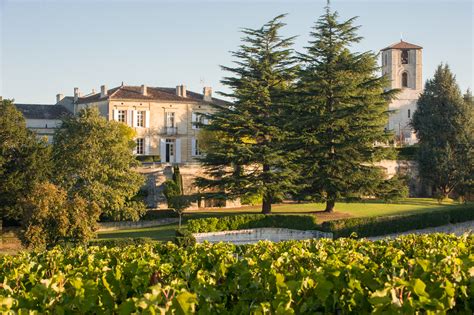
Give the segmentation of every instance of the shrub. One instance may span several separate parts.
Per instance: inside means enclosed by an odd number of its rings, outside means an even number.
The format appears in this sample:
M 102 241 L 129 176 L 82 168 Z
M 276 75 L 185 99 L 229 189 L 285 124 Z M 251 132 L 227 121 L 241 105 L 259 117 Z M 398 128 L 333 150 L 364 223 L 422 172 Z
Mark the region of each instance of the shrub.
M 142 218 L 139 219 L 142 220 L 156 220 L 168 218 L 176 218 L 179 216 L 178 215 L 175 211 L 171 210 L 148 210 Z
M 136 156 L 136 159 L 141 162 L 149 163 L 154 162 L 161 162 L 161 160 L 159 155 L 143 155 L 141 156 Z
M 187 226 L 189 231 L 194 233 L 211 232 L 256 228 L 268 227 L 285 228 L 301 230 L 311 230 L 318 229 L 319 227 L 316 222 L 316 217 L 309 215 L 275 215 L 253 214 L 246 214 L 244 215 L 238 215 L 189 220 Z
M 185 229 L 177 229 L 176 232 L 175 242 L 178 246 L 183 247 L 193 246 L 196 244 L 196 240 L 194 236 L 193 236 L 191 232 Z

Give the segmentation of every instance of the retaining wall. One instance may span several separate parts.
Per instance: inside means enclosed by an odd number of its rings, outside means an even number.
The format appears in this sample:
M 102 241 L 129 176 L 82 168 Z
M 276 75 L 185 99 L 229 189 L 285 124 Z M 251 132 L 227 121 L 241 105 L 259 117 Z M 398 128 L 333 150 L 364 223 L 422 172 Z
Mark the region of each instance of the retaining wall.
M 235 244 L 250 244 L 255 243 L 261 240 L 267 240 L 275 242 L 289 240 L 300 240 L 318 238 L 333 238 L 333 234 L 314 230 L 309 230 L 305 231 L 282 228 L 257 228 L 255 229 L 238 230 L 217 232 L 199 233 L 192 234 L 198 243 L 206 241 L 211 243 L 224 242 L 229 242 Z

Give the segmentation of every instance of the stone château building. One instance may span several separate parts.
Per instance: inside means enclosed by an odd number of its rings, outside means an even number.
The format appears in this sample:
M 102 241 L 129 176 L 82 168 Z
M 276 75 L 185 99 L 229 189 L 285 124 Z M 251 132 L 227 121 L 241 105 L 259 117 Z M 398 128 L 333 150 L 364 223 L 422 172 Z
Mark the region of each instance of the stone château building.
M 410 124 L 412 116 L 416 109 L 416 104 L 419 97 L 423 90 L 422 71 L 422 47 L 405 42 L 401 41 L 385 48 L 381 50 L 382 66 L 382 74 L 387 76 L 390 81 L 388 88 L 401 90 L 396 99 L 390 103 L 389 108 L 392 112 L 389 117 L 388 129 L 394 131 L 396 138 L 396 142 L 400 145 L 414 145 L 417 141 L 416 137 Z

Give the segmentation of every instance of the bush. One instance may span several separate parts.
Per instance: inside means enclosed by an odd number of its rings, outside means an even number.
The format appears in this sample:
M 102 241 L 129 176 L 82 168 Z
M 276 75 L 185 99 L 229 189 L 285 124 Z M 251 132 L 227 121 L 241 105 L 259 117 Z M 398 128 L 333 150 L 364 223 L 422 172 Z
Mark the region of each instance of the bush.
M 221 231 L 268 227 L 283 228 L 302 230 L 310 230 L 319 229 L 314 216 L 308 215 L 275 215 L 253 214 L 247 214 L 245 215 L 238 215 L 189 220 L 187 226 L 189 231 L 194 233 L 213 232 Z
M 405 146 L 407 147 L 396 148 L 397 152 L 397 159 L 402 160 L 415 160 L 417 156 L 418 152 L 418 146 Z
M 345 237 L 349 237 L 352 233 L 356 233 L 358 237 L 367 237 L 384 235 L 393 233 L 406 232 L 406 231 L 438 226 L 474 220 L 474 207 L 470 206 L 459 207 L 431 212 L 409 215 L 387 216 L 356 218 L 328 221 L 324 222 L 322 225 L 323 230 L 327 232 L 333 232 L 334 238 Z
M 147 237 L 142 237 L 140 238 L 130 238 L 110 239 L 106 239 L 92 240 L 89 242 L 89 246 L 104 246 L 108 248 L 115 247 L 123 247 L 131 245 L 136 245 L 153 244 L 159 242 L 157 241 Z
M 178 214 L 175 211 L 171 210 L 148 210 L 145 214 L 140 220 L 156 220 L 168 218 L 178 218 Z
M 184 229 L 177 229 L 176 232 L 175 242 L 178 246 L 183 247 L 193 246 L 196 244 L 196 240 L 192 233 L 188 230 Z
M 141 155 L 137 156 L 136 155 L 136 159 L 141 162 L 149 163 L 154 162 L 161 162 L 160 156 L 158 155 Z

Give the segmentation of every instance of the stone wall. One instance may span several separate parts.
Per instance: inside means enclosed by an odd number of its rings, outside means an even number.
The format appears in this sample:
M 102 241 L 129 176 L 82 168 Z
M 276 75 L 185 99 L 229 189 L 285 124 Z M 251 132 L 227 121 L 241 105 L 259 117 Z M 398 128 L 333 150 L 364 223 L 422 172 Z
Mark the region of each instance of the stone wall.
M 235 244 L 250 244 L 255 243 L 261 240 L 267 240 L 275 242 L 289 240 L 301 240 L 317 238 L 333 238 L 333 234 L 314 230 L 305 231 L 281 228 L 258 228 L 256 229 L 252 229 L 216 232 L 200 233 L 195 233 L 193 235 L 198 243 L 206 241 L 211 243 L 228 242 Z

